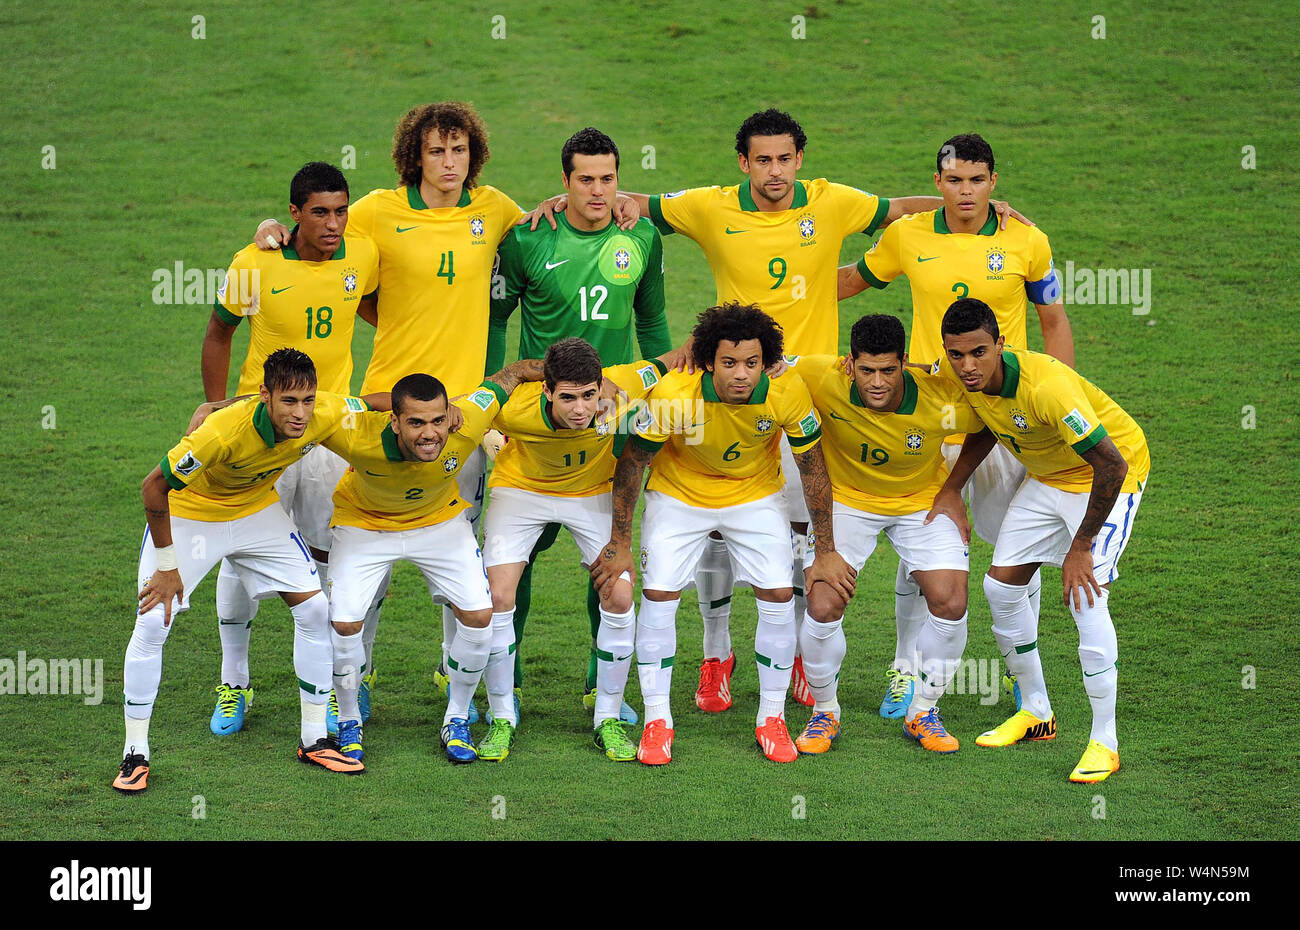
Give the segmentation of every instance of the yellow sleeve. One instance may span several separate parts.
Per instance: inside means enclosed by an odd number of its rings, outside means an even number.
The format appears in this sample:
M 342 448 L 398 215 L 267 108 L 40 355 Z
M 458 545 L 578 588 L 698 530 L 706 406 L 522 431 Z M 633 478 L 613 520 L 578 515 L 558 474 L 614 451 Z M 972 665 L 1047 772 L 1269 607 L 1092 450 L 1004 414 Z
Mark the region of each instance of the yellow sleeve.
M 368 250 L 368 258 L 362 276 L 363 285 L 361 289 L 362 298 L 367 297 L 375 293 L 379 286 L 379 259 L 377 247 L 373 241 L 367 238 L 362 238 L 361 241 L 365 243 Z
M 349 217 L 347 230 L 348 234 L 373 238 L 379 197 L 385 192 L 381 189 L 376 189 L 357 200 L 349 209 Z
M 464 421 L 457 433 L 477 443 L 481 440 L 509 398 L 509 394 L 499 385 L 492 381 L 484 380 L 478 388 L 471 392 L 457 405 L 461 411 Z
M 889 201 L 864 191 L 846 185 L 831 183 L 828 187 L 835 197 L 836 213 L 841 221 L 841 237 L 861 232 L 870 235 L 876 232 L 889 213 Z
M 810 393 L 805 383 L 797 372 L 788 372 L 779 379 L 783 384 L 780 406 L 777 412 L 780 425 L 787 435 L 792 450 L 796 452 L 807 451 L 819 441 L 821 436 L 821 424 Z
M 212 465 L 224 460 L 227 450 L 218 430 L 210 416 L 199 428 L 184 438 L 165 455 L 160 463 L 162 473 L 169 486 L 174 490 L 181 490 Z
M 254 285 L 260 273 L 257 269 L 256 257 L 248 251 L 257 247 L 249 246 L 236 253 L 232 260 L 225 277 L 217 291 L 214 311 L 220 320 L 232 326 L 237 325 L 246 317 L 253 306 L 257 297 L 257 289 Z
M 1025 278 L 1025 288 L 1029 301 L 1037 305 L 1050 305 L 1061 299 L 1062 285 L 1055 270 L 1048 237 L 1036 228 L 1032 228 L 1029 236 L 1030 256 Z
M 703 231 L 702 224 L 706 216 L 709 202 L 716 197 L 720 187 L 714 186 L 684 190 L 649 197 L 650 218 L 663 235 L 679 232 L 695 240 Z
M 895 278 L 903 273 L 901 246 L 902 223 L 894 223 L 887 227 L 878 239 L 857 263 L 857 269 L 865 281 L 871 286 L 883 289 Z
M 603 369 L 602 373 L 604 377 L 610 380 L 628 395 L 629 402 L 643 398 L 660 380 L 667 372 L 666 366 L 656 358 Z
M 1036 387 L 1033 394 L 1036 413 L 1046 422 L 1052 423 L 1059 437 L 1079 455 L 1092 449 L 1108 434 L 1083 390 L 1066 377 L 1056 377 L 1045 381 Z
M 523 212 L 516 202 L 506 194 L 494 188 L 495 198 L 494 210 L 500 224 L 494 241 L 499 245 L 523 216 Z

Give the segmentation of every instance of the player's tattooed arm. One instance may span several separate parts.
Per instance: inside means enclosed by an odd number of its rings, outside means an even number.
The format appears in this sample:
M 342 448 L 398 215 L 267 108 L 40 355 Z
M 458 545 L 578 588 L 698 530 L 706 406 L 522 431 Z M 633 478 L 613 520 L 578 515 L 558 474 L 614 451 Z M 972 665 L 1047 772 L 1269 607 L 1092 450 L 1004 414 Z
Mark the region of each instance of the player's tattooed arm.
M 612 522 L 611 538 L 590 567 L 593 584 L 603 596 L 608 596 L 621 575 L 626 572 L 634 584 L 636 575 L 631 549 L 631 527 L 644 471 L 656 453 L 633 441 L 628 441 L 618 460 L 613 481 Z
M 814 536 L 815 557 L 813 562 L 805 571 L 805 590 L 809 592 L 815 583 L 823 582 L 831 586 L 839 597 L 846 601 L 852 597 L 856 582 L 856 572 L 835 549 L 833 530 L 833 496 L 821 445 L 817 444 L 805 451 L 794 453 L 794 460 L 799 470 Z
M 158 554 L 160 565 L 139 593 L 138 598 L 140 604 L 139 613 L 143 614 L 161 602 L 165 607 L 164 624 L 169 626 L 173 599 L 183 595 L 183 586 L 178 569 L 163 567 L 165 559 L 174 564 L 168 496 L 171 489 L 163 475 L 160 466 L 156 466 L 142 482 L 142 496 L 150 537 Z
M 1108 435 L 1080 456 L 1093 467 L 1093 479 L 1086 511 L 1062 565 L 1064 604 L 1080 609 L 1083 603 L 1077 591 L 1081 587 L 1090 607 L 1094 605 L 1094 592 L 1100 597 L 1101 588 L 1092 571 L 1092 546 L 1094 537 L 1100 532 L 1120 493 L 1128 471 L 1128 464 Z
M 969 543 L 971 530 L 965 504 L 961 497 L 961 490 L 979 465 L 987 456 L 997 441 L 993 433 L 986 427 L 978 433 L 967 435 L 958 458 L 954 464 L 944 485 L 936 495 L 932 506 L 924 521 L 927 526 L 937 516 L 942 514 L 950 518 L 957 527 L 964 542 Z
M 507 394 L 511 393 L 521 384 L 525 382 L 542 381 L 544 376 L 542 359 L 526 359 L 512 363 L 486 379 L 499 385 Z

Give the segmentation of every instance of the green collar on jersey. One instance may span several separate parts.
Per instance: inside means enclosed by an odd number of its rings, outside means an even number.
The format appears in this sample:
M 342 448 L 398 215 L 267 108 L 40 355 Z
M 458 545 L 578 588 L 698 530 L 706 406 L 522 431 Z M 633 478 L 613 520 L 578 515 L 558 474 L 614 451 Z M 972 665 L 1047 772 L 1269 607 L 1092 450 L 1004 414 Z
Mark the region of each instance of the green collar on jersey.
M 420 193 L 418 184 L 406 187 L 408 203 L 411 208 L 418 210 L 434 209 L 427 206 Z M 457 208 L 469 206 L 471 203 L 471 197 L 468 189 L 462 186 L 462 194 L 456 205 Z
M 1016 396 L 1020 377 L 1020 364 L 1017 358 L 1008 350 L 1004 350 L 1002 354 L 1002 360 L 1004 368 L 1004 375 L 1002 388 L 998 396 L 1005 398 L 1012 398 Z
M 990 206 L 986 222 L 975 235 L 992 236 L 997 232 L 998 221 L 996 211 Z M 952 234 L 946 223 L 943 207 L 935 211 L 934 230 L 936 234 L 950 235 Z
M 290 245 L 287 245 L 282 248 L 281 252 L 285 260 L 298 261 L 302 261 L 297 250 Z M 345 258 L 346 238 L 340 240 L 339 247 L 328 260 L 339 260 Z M 296 242 L 296 236 L 300 228 L 296 224 L 291 232 L 290 243 Z
M 380 437 L 382 446 L 385 456 L 389 461 L 398 462 L 404 461 L 404 457 L 401 452 L 397 439 L 394 433 L 391 422 L 384 427 Z
M 571 222 L 567 219 L 567 211 L 557 211 L 555 215 L 556 220 L 564 225 L 567 229 L 575 235 L 583 237 L 597 237 L 609 233 L 612 229 L 617 230 L 617 226 L 614 222 L 612 213 L 606 225 L 596 230 L 581 230 L 573 226 Z
M 770 382 L 769 376 L 765 372 L 760 375 L 760 379 L 746 404 L 751 405 L 766 403 Z M 718 396 L 713 380 L 713 374 L 707 371 L 703 374 L 701 382 L 703 398 L 705 402 L 714 403 L 723 403 Z
M 902 375 L 903 379 L 903 395 L 898 408 L 895 412 L 900 415 L 909 416 L 915 414 L 919 392 L 918 386 L 912 374 L 904 368 Z M 862 400 L 856 384 L 856 380 L 850 378 L 850 401 L 852 405 L 868 409 Z
M 748 180 L 738 187 L 738 198 L 742 210 L 748 212 L 758 212 L 751 190 L 750 182 Z M 796 180 L 794 184 L 794 193 L 793 200 L 789 209 L 795 209 L 807 206 L 808 198 L 804 182 Z
M 275 446 L 274 428 L 264 402 L 259 401 L 256 406 L 252 418 L 253 426 L 268 448 Z

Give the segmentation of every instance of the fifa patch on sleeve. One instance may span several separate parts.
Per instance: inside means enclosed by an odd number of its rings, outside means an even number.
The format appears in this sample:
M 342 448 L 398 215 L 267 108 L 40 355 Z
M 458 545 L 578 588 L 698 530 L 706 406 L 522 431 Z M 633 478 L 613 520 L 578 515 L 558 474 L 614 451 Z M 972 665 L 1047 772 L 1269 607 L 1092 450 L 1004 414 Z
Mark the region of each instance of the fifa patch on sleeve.
M 638 411 L 632 425 L 633 433 L 643 436 L 652 430 L 654 426 L 654 417 L 649 407 L 645 406 Z
M 203 463 L 194 456 L 192 452 L 186 452 L 176 464 L 173 469 L 174 474 L 183 477 L 188 476 L 197 470 L 202 467 Z
M 665 193 L 661 195 L 661 199 L 668 199 L 680 196 L 687 191 L 684 189 L 669 193 Z
M 658 382 L 659 378 L 657 371 L 653 365 L 648 365 L 636 370 L 640 377 L 645 388 L 649 388 Z
M 1068 414 L 1062 418 L 1062 422 L 1076 435 L 1081 438 L 1085 436 L 1092 430 L 1092 426 L 1082 415 L 1076 407 Z
M 225 303 L 227 291 L 228 280 L 229 276 L 227 272 L 222 278 L 221 282 L 218 287 L 216 293 L 216 300 L 221 303 Z
M 357 397 L 347 396 L 345 400 L 347 410 L 351 412 L 365 412 L 367 407 L 364 401 Z
M 819 427 L 819 424 L 814 410 L 810 410 L 806 416 L 800 421 L 799 425 L 803 435 L 807 436 L 817 431 Z
M 480 389 L 469 395 L 468 401 L 485 412 L 489 410 L 492 405 L 496 400 L 495 395 L 490 390 L 484 389 Z

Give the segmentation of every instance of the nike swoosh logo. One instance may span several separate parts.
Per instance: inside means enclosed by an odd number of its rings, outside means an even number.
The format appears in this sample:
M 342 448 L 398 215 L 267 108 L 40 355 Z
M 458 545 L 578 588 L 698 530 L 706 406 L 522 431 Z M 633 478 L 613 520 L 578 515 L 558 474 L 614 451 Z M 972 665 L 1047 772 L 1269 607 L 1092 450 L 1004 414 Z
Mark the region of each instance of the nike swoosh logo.
M 784 671 L 792 669 L 793 664 L 782 667 L 777 664 L 773 662 L 772 669 L 780 671 Z
M 233 469 L 241 469 L 247 467 L 249 463 L 245 463 L 244 465 L 234 464 L 233 463 L 229 466 Z
M 1095 774 L 1099 774 L 1106 773 L 1112 771 L 1109 769 L 1104 770 L 1084 770 L 1077 773 L 1081 775 Z
M 941 256 L 926 257 L 924 258 L 918 255 L 917 263 L 922 263 L 938 259 Z
M 385 474 L 375 473 L 371 472 L 366 468 L 365 473 L 368 475 L 379 477 L 386 477 L 389 475 Z
M 729 235 L 744 233 L 750 231 L 745 229 L 733 230 L 729 226 L 725 228 L 725 233 Z
M 225 621 L 227 620 L 219 620 L 219 625 L 237 625 L 245 623 L 245 621 L 239 620 Z
M 1095 673 L 1087 673 L 1085 669 L 1084 673 L 1085 677 L 1094 677 L 1101 674 L 1111 670 L 1115 666 L 1112 666 Z
M 399 226 L 395 227 L 397 233 L 403 233 L 409 231 L 413 229 L 418 228 L 418 223 L 417 225 L 403 228 Z
M 846 418 L 839 416 L 832 412 L 828 415 L 833 419 L 839 420 L 845 422 L 851 422 Z
M 125 704 L 132 706 L 145 706 L 149 702 L 133 702 L 129 700 L 126 700 Z
M 271 295 L 276 295 L 284 292 L 293 287 L 292 285 L 284 288 L 277 289 L 273 287 L 271 290 Z
M 562 260 L 562 261 L 553 263 L 549 262 L 549 261 L 545 263 L 545 267 L 547 270 L 551 270 L 564 264 L 570 260 Z
M 627 655 L 622 657 L 616 657 L 612 660 L 615 662 L 622 662 L 627 660 L 631 658 L 634 653 L 631 653 Z

